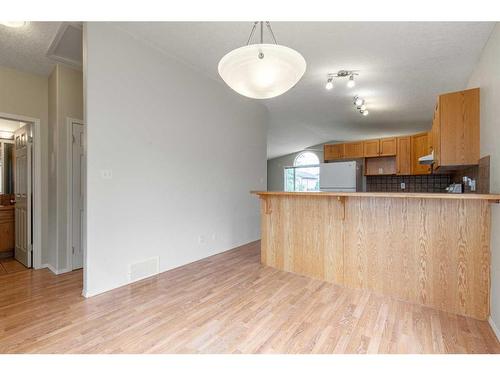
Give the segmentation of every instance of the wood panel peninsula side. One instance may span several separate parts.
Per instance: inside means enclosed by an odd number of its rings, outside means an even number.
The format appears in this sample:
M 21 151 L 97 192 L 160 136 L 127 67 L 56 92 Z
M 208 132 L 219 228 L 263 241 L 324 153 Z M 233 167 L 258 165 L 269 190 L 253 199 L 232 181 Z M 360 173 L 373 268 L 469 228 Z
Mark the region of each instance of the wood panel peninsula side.
M 298 192 L 252 192 L 261 198 L 261 262 L 265 265 L 354 288 L 371 290 L 381 294 L 445 311 L 483 320 L 489 318 L 490 282 L 490 204 L 500 202 L 500 194 L 367 193 L 325 192 L 302 193 Z

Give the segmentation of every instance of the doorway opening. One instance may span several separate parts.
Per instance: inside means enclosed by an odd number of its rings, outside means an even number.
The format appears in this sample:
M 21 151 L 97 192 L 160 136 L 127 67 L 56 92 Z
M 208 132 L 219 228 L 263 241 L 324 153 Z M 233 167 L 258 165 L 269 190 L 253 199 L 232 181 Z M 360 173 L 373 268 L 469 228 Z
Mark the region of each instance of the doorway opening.
M 40 129 L 40 120 L 19 115 L 0 113 L 0 273 L 18 272 L 22 268 L 41 268 L 41 176 Z

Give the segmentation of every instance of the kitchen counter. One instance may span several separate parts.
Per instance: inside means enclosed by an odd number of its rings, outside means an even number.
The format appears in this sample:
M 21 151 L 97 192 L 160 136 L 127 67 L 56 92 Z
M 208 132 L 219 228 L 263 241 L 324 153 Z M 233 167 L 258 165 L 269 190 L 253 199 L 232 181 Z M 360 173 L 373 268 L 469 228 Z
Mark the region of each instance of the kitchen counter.
M 500 194 L 467 194 L 324 192 L 278 192 L 254 191 L 261 198 L 261 262 L 266 265 L 353 288 L 371 290 L 383 295 L 449 312 L 484 320 L 489 317 L 490 269 L 490 205 L 500 202 Z
M 444 193 L 418 193 L 396 192 L 295 192 L 273 191 L 252 191 L 251 193 L 261 196 L 279 195 L 292 196 L 322 196 L 345 197 L 364 197 L 387 198 L 408 198 L 441 199 L 475 200 L 484 200 L 496 203 L 500 203 L 500 194 L 480 194 L 466 193 L 462 194 Z

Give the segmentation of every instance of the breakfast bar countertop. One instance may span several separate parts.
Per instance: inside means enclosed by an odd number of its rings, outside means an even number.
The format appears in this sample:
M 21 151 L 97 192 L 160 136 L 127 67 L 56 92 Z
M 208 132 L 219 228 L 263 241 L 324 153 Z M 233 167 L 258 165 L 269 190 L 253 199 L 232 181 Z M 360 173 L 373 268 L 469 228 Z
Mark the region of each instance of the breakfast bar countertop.
M 485 200 L 495 203 L 500 203 L 500 194 L 483 194 L 465 193 L 461 194 L 445 193 L 428 193 L 386 192 L 327 192 L 323 191 L 317 192 L 296 192 L 274 191 L 253 191 L 250 193 L 262 196 L 275 195 L 298 196 L 321 196 L 344 197 L 366 197 L 393 198 L 440 199 Z

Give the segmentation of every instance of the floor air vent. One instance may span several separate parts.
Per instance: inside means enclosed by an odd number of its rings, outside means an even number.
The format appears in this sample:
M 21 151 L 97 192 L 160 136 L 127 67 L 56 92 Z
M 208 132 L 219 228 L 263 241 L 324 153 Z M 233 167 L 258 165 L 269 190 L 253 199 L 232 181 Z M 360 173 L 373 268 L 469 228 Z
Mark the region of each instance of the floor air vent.
M 159 273 L 159 257 L 153 257 L 140 262 L 134 263 L 129 266 L 129 281 L 132 282 L 136 281 L 155 275 Z

